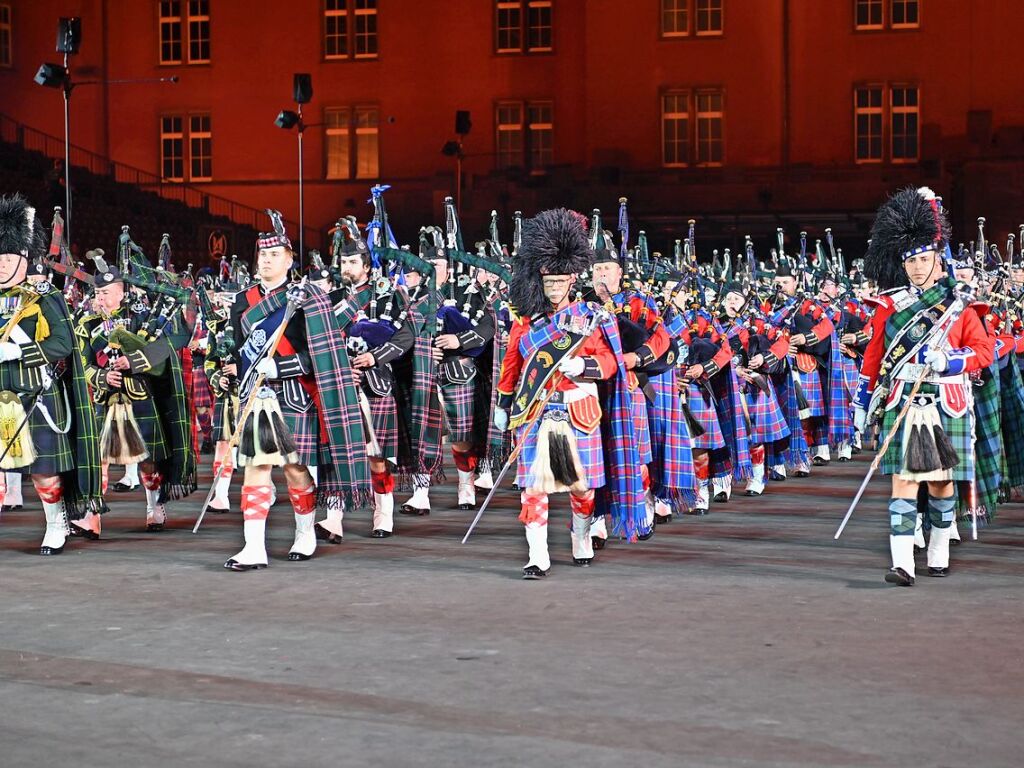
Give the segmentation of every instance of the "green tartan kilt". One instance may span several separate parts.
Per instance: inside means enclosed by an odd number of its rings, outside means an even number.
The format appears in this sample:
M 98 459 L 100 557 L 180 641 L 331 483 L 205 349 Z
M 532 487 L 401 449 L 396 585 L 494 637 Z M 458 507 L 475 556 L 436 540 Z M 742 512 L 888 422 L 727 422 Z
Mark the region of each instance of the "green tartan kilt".
M 156 409 L 156 405 L 153 399 L 130 400 L 133 415 L 138 425 L 143 442 L 150 454 L 146 461 L 162 461 L 169 456 L 169 449 L 163 423 Z M 101 435 L 103 430 L 107 410 L 105 405 L 97 405 L 97 425 Z M 102 460 L 108 461 L 105 455 Z
M 31 465 L 10 471 L 26 474 L 55 475 L 73 470 L 76 465 L 71 443 L 68 435 L 54 431 L 46 420 L 42 408 L 46 408 L 53 422 L 59 429 L 67 427 L 69 416 L 63 395 L 58 395 L 58 389 L 61 385 L 57 384 L 48 391 L 40 395 L 39 406 L 33 410 L 24 429 L 29 432 L 36 454 L 36 459 Z M 30 402 L 23 398 L 23 405 L 30 406 Z M 6 445 L 2 445 L 0 452 L 6 449 Z
M 230 424 L 224 424 L 227 417 L 227 411 L 229 400 L 228 396 L 215 399 L 213 425 L 211 433 L 215 441 L 226 441 L 230 440 L 231 434 L 231 430 L 238 427 L 233 418 Z M 239 405 L 237 410 L 241 410 L 241 405 Z
M 951 481 L 973 481 L 975 472 L 974 444 L 974 417 L 973 408 L 968 407 L 967 413 L 960 417 L 950 417 L 939 404 L 937 408 L 941 425 L 960 457 L 960 463 L 952 469 Z M 884 475 L 896 475 L 902 471 L 905 448 L 903 438 L 904 428 L 902 422 L 898 431 L 891 442 L 880 464 L 880 469 Z M 899 401 L 885 412 L 882 419 L 879 441 L 883 441 L 892 429 L 898 415 L 906 403 L 906 396 L 913 384 L 907 382 Z M 919 390 L 919 394 L 938 396 L 938 386 L 934 384 L 923 384 Z

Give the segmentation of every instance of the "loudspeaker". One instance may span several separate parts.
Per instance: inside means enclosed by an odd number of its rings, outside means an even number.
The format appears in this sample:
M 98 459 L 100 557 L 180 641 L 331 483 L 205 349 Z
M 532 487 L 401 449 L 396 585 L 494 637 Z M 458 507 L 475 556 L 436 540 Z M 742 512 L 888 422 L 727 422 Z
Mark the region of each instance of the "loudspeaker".
M 78 17 L 61 17 L 59 20 L 56 47 L 56 51 L 60 53 L 77 54 L 80 47 L 82 31 L 81 30 L 81 19 Z
M 312 99 L 313 91 L 311 79 L 311 75 L 307 73 L 296 73 L 293 77 L 293 83 L 294 101 L 299 104 L 303 104 L 307 103 Z
M 470 112 L 466 110 L 457 110 L 455 116 L 455 132 L 457 135 L 464 136 L 470 133 L 472 124 L 471 123 Z

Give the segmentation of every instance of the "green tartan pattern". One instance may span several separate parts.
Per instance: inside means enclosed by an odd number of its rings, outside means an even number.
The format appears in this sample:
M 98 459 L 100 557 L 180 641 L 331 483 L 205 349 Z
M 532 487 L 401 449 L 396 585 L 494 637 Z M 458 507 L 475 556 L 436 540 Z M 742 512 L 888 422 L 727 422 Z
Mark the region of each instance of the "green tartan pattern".
M 156 460 L 156 467 L 162 478 L 160 501 L 183 498 L 197 489 L 197 471 L 195 453 L 192 443 L 191 411 L 186 395 L 186 388 L 177 351 L 172 349 L 167 360 L 167 365 L 162 376 L 149 378 L 158 416 L 162 421 L 168 454 L 165 458 Z M 170 341 L 165 338 L 163 342 L 169 345 Z
M 973 505 L 991 522 L 996 512 L 998 494 L 1001 481 L 1001 458 L 1003 450 L 1001 435 L 999 386 L 998 372 L 994 363 L 988 370 L 992 374 L 982 386 L 974 388 L 975 440 L 975 458 L 976 462 L 975 483 L 976 495 Z M 969 512 L 966 504 L 961 504 L 962 512 Z
M 963 417 L 955 418 L 945 413 L 941 405 L 937 405 L 941 426 L 949 437 L 961 460 L 959 464 L 952 469 L 952 481 L 970 481 L 974 479 L 975 467 L 973 444 L 974 432 L 974 415 L 970 409 Z M 880 470 L 885 475 L 899 474 L 902 470 L 905 447 L 903 443 L 903 422 L 893 438 L 881 461 Z M 880 441 L 891 431 L 896 419 L 906 402 L 906 397 L 913 386 L 911 382 L 904 382 L 904 390 L 897 403 L 884 413 L 881 423 Z M 938 386 L 934 384 L 922 384 L 918 394 L 938 396 Z
M 1010 489 L 1024 487 L 1024 385 L 1018 364 L 1018 356 L 1012 352 L 1000 373 L 1001 431 L 1003 437 L 1005 470 L 1003 478 L 1004 484 Z

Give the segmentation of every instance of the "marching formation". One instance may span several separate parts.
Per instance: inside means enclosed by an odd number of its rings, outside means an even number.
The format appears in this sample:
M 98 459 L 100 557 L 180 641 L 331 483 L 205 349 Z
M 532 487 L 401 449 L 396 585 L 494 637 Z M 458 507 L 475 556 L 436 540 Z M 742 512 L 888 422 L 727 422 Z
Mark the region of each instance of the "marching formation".
M 678 514 L 704 515 L 736 494 L 761 497 L 779 482 L 819 482 L 829 465 L 874 446 L 872 470 L 891 476 L 889 584 L 913 586 L 919 548 L 930 576 L 948 576 L 950 543 L 959 540 L 958 521 L 976 532 L 1024 488 L 1024 385 L 1023 262 L 1015 259 L 1012 233 L 1004 255 L 986 242 L 982 218 L 975 243 L 955 249 L 942 201 L 929 188 L 899 190 L 879 208 L 863 257 L 848 262 L 827 228 L 812 246 L 805 231 L 789 241 L 781 228 L 771 253 L 758 255 L 749 236 L 741 250 L 698 260 L 694 220 L 668 256 L 650 250 L 644 231 L 631 244 L 626 199 L 620 199 L 617 232 L 606 231 L 599 211 L 547 210 L 525 220 L 517 211 L 510 245 L 503 245 L 495 213 L 488 234 L 468 250 L 455 205 L 446 199 L 443 226 L 422 227 L 416 248 L 397 244 L 379 185 L 372 190 L 373 216 L 363 228 L 353 214 L 337 221 L 328 255 L 296 253 L 278 211 L 268 210 L 270 228 L 258 238 L 254 263 L 234 258 L 196 271 L 175 269 L 166 235 L 153 265 L 123 226 L 115 252 L 89 250 L 90 271 L 70 258 L 58 207 L 48 238 L 38 212 L 21 196 L 0 198 L 0 458 L 4 508 L 21 507 L 21 480 L 29 475 L 46 517 L 40 555 L 60 555 L 70 538 L 100 539 L 106 494 L 144 486 L 146 530 L 163 531 L 176 501 L 196 491 L 198 463 L 212 458 L 214 479 L 199 517 L 231 512 L 231 479 L 241 473 L 241 548 L 223 563 L 231 571 L 258 570 L 269 565 L 264 529 L 272 506 L 286 495 L 296 524 L 288 561 L 312 559 L 320 542 L 336 546 L 368 507 L 370 536 L 383 540 L 396 534 L 396 515 L 429 516 L 432 490 L 444 482 L 448 449 L 456 472 L 458 510 L 476 511 L 467 539 L 495 493 L 517 491 L 528 552 L 523 578 L 541 580 L 551 572 L 548 532 L 551 495 L 568 493 L 573 564 L 588 567 L 609 541 L 642 542 Z M 109 466 L 124 466 L 126 476 L 110 484 Z

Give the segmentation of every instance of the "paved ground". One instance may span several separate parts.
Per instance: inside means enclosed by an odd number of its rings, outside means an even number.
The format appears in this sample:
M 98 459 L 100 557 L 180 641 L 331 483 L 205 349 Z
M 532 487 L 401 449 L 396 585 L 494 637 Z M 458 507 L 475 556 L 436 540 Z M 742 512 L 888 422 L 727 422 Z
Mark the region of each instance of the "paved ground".
M 458 543 L 471 515 L 453 510 L 451 490 L 437 494 L 430 518 L 398 520 L 398 536 L 384 541 L 369 539 L 368 513 L 356 515 L 341 546 L 322 548 L 313 562 L 293 564 L 282 560 L 291 540 L 290 513 L 281 503 L 271 516 L 272 566 L 264 572 L 236 574 L 220 567 L 241 543 L 238 515 L 212 517 L 196 537 L 189 532 L 200 500 L 176 505 L 171 531 L 146 534 L 141 493 L 115 497 L 100 543 L 74 542 L 60 558 L 32 556 L 42 534 L 42 517 L 36 502 L 0 521 L 0 763 L 4 766 L 482 766 L 1021 766 L 1023 711 L 1024 506 L 1006 506 L 996 525 L 954 550 L 952 578 L 922 578 L 914 589 L 888 588 L 881 579 L 887 563 L 884 481 L 875 483 L 841 543 L 831 535 L 866 467 L 864 460 L 770 487 L 769 496 L 716 505 L 710 517 L 675 520 L 645 544 L 609 546 L 590 570 L 571 567 L 566 529 L 553 526 L 555 568 L 545 582 L 522 582 L 517 575 L 526 555 L 510 493 L 505 493 L 467 546 Z M 560 499 L 553 512 L 564 523 L 567 505 Z

